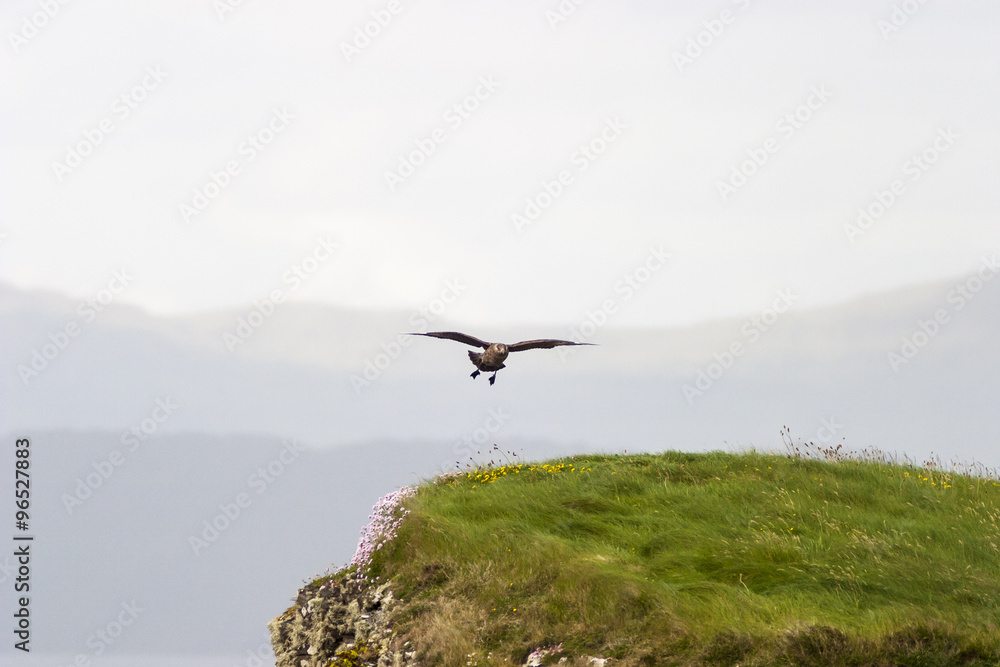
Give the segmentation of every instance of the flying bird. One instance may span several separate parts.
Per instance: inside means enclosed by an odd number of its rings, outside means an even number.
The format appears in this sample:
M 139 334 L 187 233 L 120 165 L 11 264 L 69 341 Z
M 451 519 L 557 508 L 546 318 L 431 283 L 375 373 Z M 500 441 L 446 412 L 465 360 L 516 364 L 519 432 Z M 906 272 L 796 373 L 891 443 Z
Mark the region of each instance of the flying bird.
M 552 339 L 543 339 L 524 341 L 509 345 L 502 343 L 490 343 L 460 332 L 428 332 L 426 333 L 411 333 L 407 335 L 418 335 L 452 340 L 475 347 L 483 348 L 484 352 L 479 353 L 471 351 L 468 352 L 470 359 L 477 369 L 470 376 L 475 379 L 481 372 L 492 372 L 489 381 L 490 386 L 494 384 L 497 372 L 505 367 L 504 362 L 510 352 L 514 352 L 532 349 L 547 349 L 559 346 L 592 345 L 591 343 L 580 343 L 571 341 Z

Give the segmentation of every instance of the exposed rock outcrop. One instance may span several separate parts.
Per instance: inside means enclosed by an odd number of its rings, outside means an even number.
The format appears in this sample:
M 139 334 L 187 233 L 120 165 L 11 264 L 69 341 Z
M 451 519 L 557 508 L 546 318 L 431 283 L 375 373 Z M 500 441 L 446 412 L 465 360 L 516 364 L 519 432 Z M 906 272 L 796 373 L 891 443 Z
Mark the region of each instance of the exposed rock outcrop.
M 415 664 L 412 653 L 395 637 L 390 624 L 391 611 L 397 602 L 387 584 L 371 585 L 353 573 L 317 586 L 308 586 L 299 590 L 294 605 L 268 625 L 277 667 L 362 667 L 408 667 Z

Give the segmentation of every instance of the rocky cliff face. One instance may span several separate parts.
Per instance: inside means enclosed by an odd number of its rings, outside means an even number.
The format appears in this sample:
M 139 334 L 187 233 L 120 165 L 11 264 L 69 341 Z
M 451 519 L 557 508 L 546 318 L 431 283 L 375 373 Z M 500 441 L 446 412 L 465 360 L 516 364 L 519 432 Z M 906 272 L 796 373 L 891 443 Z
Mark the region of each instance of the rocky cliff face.
M 311 585 L 299 590 L 294 605 L 268 625 L 277 667 L 408 667 L 415 664 L 412 651 L 395 636 L 391 626 L 392 612 L 397 603 L 387 583 L 376 586 L 363 583 L 354 573 L 316 586 Z

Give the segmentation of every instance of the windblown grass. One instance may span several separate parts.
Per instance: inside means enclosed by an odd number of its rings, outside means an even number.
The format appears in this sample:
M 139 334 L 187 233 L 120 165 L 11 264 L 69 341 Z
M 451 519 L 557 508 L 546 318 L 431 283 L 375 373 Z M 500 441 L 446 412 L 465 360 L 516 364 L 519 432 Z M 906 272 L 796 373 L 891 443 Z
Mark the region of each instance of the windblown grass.
M 561 644 L 561 651 L 545 658 L 597 656 L 617 658 L 617 664 L 694 665 L 917 665 L 1000 664 L 1000 485 L 989 476 L 962 474 L 935 466 L 897 465 L 880 456 L 853 457 L 790 445 L 790 455 L 667 452 L 653 455 L 581 456 L 543 463 L 497 465 L 444 477 L 421 486 L 404 504 L 410 513 L 399 526 L 397 537 L 372 555 L 371 574 L 392 584 L 406 604 L 396 626 L 417 648 L 423 664 L 523 664 L 534 650 Z

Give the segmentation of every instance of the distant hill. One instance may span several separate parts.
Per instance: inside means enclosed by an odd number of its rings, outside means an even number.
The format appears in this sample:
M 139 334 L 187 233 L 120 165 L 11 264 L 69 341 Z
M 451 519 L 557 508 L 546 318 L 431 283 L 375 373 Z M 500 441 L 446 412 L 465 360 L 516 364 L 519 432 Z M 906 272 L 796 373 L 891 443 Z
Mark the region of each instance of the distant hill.
M 931 452 L 1000 464 L 1000 424 L 991 415 L 1000 390 L 1000 288 L 989 281 L 958 309 L 955 280 L 876 295 L 829 307 L 808 310 L 794 303 L 783 314 L 770 310 L 771 303 L 749 316 L 678 329 L 642 330 L 616 328 L 613 315 L 600 327 L 568 322 L 564 330 L 526 325 L 473 334 L 510 341 L 542 335 L 568 338 L 585 332 L 598 347 L 523 352 L 511 358 L 494 387 L 468 377 L 472 369 L 462 345 L 449 341 L 407 338 L 400 333 L 413 330 L 413 313 L 370 312 L 291 302 L 282 304 L 231 352 L 224 340 L 255 307 L 162 319 L 114 302 L 88 322 L 79 312 L 79 304 L 62 296 L 0 287 L 0 386 L 5 400 L 0 430 L 46 429 L 123 430 L 142 422 L 167 396 L 181 407 L 156 428 L 163 433 L 193 432 L 221 435 L 237 432 L 296 438 L 313 446 L 342 446 L 375 439 L 453 441 L 482 429 L 492 408 L 509 414 L 498 437 L 616 450 L 625 441 L 637 450 L 662 448 L 664 443 L 698 449 L 774 444 L 779 426 L 787 423 L 801 437 L 820 437 L 925 456 Z M 18 372 L 71 321 L 80 329 L 36 377 L 23 381 Z M 889 356 L 916 339 L 916 355 L 893 368 Z M 442 318 L 423 325 L 442 329 L 465 328 Z M 935 314 L 943 310 L 948 322 L 934 326 Z M 937 327 L 932 337 L 922 332 L 920 323 Z M 944 443 L 953 443 L 954 451 L 941 451 Z
M 825 665 L 996 665 L 1000 659 L 1000 567 L 1000 484 L 994 479 L 892 463 L 879 454 L 863 460 L 821 461 L 811 457 L 821 448 L 805 446 L 807 457 L 723 453 L 578 456 L 534 464 L 494 466 L 424 484 L 387 516 L 388 528 L 373 537 L 370 560 L 304 586 L 295 605 L 270 624 L 278 667 L 336 664 L 505 665 Z

